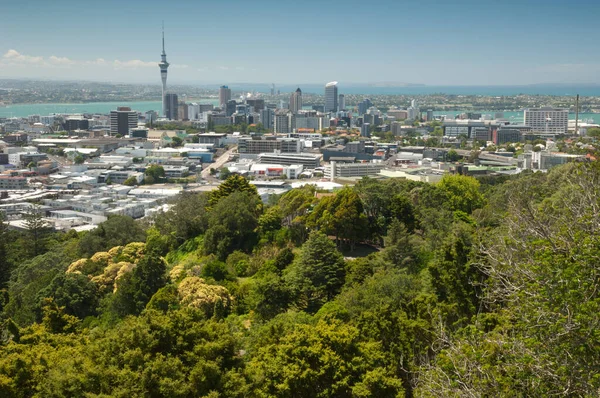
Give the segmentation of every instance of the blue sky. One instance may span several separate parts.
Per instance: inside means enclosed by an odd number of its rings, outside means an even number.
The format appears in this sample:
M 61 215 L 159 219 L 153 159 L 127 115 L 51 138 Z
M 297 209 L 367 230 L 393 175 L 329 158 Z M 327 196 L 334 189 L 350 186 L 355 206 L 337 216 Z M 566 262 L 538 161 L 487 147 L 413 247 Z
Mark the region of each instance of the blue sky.
M 600 1 L 509 0 L 505 1 L 346 1 L 243 1 L 109 0 L 98 2 L 63 0 L 50 1 L 0 0 L 0 77 L 40 78 L 159 83 L 160 38 L 161 20 L 165 21 L 170 83 L 318 83 L 336 80 L 347 84 L 366 82 L 398 82 L 434 85 L 514 85 L 544 83 L 600 83 L 600 54 L 597 43 L 600 33 Z

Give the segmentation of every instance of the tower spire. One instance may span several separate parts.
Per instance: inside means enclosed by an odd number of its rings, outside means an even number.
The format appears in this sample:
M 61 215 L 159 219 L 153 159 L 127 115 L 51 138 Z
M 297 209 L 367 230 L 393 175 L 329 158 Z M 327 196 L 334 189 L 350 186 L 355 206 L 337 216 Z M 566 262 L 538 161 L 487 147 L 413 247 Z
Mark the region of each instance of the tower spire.
M 164 35 L 164 19 L 162 22 L 162 53 L 165 54 L 165 50 Z

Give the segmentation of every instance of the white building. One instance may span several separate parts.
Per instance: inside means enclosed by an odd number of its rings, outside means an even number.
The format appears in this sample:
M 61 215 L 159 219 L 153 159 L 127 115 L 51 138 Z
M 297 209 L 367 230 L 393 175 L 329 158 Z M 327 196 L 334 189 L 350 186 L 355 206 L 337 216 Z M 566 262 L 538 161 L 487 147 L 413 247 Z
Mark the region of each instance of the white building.
M 568 109 L 560 108 L 543 107 L 536 109 L 524 109 L 524 125 L 531 127 L 534 132 L 539 132 L 551 134 L 563 134 L 567 132 L 568 128 Z
M 199 104 L 195 103 L 192 103 L 188 104 L 188 118 L 190 121 L 194 121 L 199 119 L 200 113 L 200 108 Z
M 386 167 L 386 163 L 339 163 L 334 161 L 325 167 L 324 177 L 332 180 L 335 178 L 348 178 L 353 177 L 374 176 L 379 174 L 381 170 Z
M 300 174 L 302 173 L 303 169 L 303 165 L 293 165 L 271 164 L 265 164 L 255 163 L 250 165 L 249 172 L 257 177 L 279 178 L 284 177 L 287 179 L 297 179 Z
M 337 112 L 338 108 L 338 89 L 337 85 L 338 83 L 334 81 L 326 84 L 325 87 L 325 101 L 324 112 Z

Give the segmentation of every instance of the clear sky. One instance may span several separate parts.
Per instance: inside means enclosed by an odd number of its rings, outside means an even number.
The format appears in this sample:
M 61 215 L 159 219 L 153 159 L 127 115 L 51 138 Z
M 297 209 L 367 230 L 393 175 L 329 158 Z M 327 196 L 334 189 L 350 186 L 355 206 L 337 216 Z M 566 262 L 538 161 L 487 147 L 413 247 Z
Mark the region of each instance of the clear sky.
M 78 0 L 0 0 L 0 78 L 82 79 L 98 81 L 160 83 L 159 68 L 161 45 L 161 21 L 165 20 L 167 57 L 170 63 L 168 83 L 318 83 L 336 80 L 346 84 L 366 82 L 398 82 L 434 85 L 515 85 L 541 83 L 600 83 L 600 22 L 600 0 L 495 0 L 420 1 L 386 0 L 377 2 L 362 0 L 245 1 L 107 0 L 90 2 Z

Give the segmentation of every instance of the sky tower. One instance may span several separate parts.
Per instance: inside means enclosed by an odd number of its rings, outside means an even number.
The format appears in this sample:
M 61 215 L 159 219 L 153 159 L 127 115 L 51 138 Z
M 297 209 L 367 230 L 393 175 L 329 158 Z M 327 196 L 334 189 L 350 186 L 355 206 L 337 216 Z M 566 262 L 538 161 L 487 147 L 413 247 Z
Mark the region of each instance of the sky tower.
M 166 118 L 166 95 L 167 87 L 166 89 L 167 74 L 167 70 L 169 66 L 166 57 L 164 39 L 164 24 L 163 22 L 162 37 L 162 47 L 161 62 L 157 65 L 159 65 L 160 69 L 162 84 L 162 116 Z

